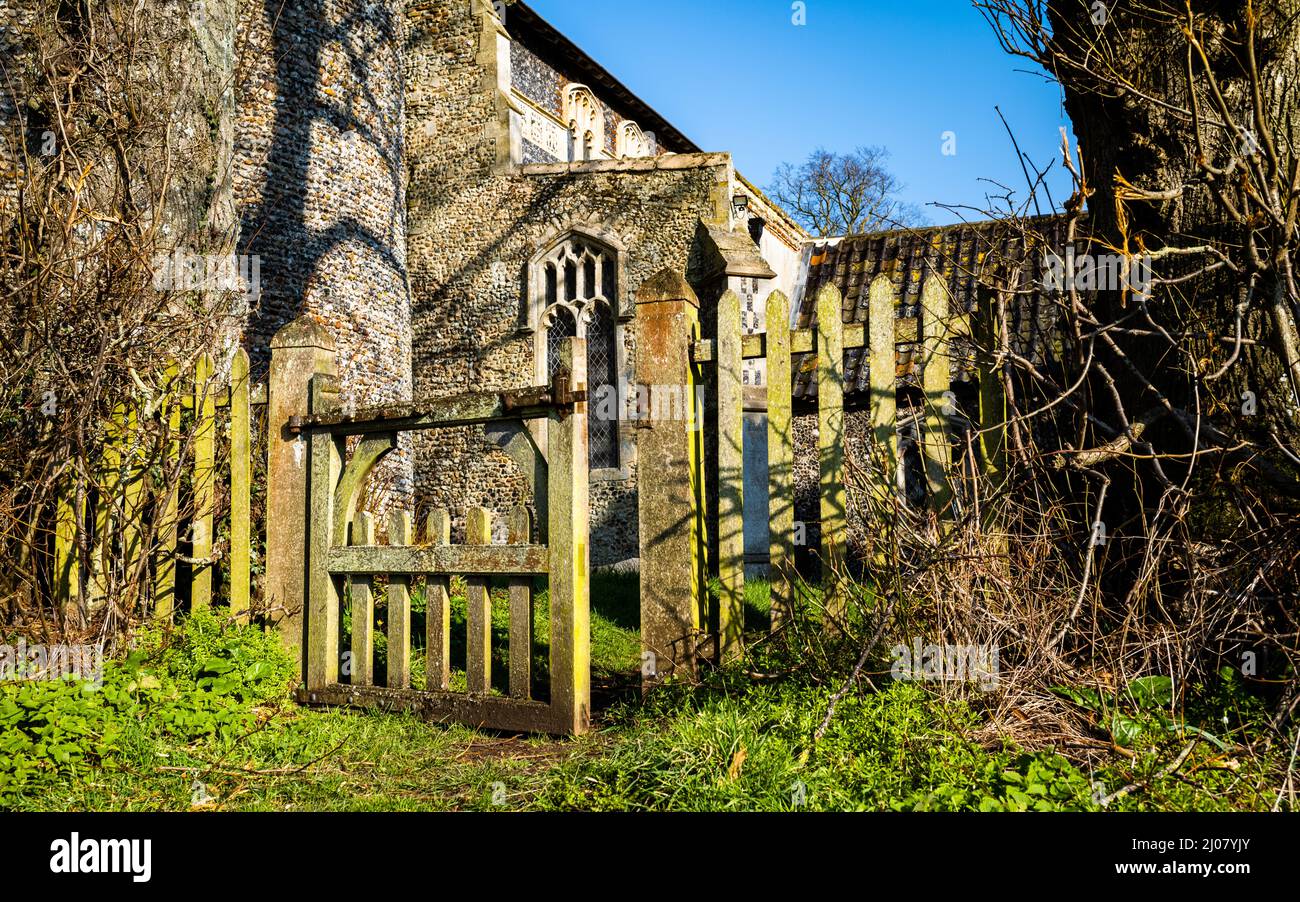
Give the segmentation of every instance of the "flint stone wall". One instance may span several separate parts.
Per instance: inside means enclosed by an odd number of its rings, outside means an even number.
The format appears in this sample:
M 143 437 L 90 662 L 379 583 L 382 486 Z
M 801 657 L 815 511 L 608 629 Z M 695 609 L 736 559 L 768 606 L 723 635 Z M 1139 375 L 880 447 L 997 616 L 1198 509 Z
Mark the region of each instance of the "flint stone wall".
M 234 184 L 240 219 L 241 253 L 260 256 L 261 296 L 247 317 L 245 337 L 257 377 L 266 371 L 271 337 L 282 327 L 306 312 L 327 328 L 337 344 L 343 403 L 360 408 L 411 397 L 411 332 L 406 250 L 405 92 L 402 53 L 405 23 L 402 0 L 384 0 L 361 6 L 347 0 L 288 0 L 282 3 L 240 4 L 237 46 L 241 49 L 235 134 Z M 401 448 L 376 471 L 376 506 L 383 507 L 383 497 L 406 497 L 411 491 L 410 439 L 403 436 Z
M 407 79 L 410 88 L 406 112 L 409 161 L 409 258 L 411 263 L 414 390 L 420 396 L 479 390 L 502 390 L 540 383 L 535 368 L 534 335 L 525 329 L 528 261 L 571 230 L 589 233 L 624 252 L 623 311 L 642 281 L 665 266 L 687 272 L 699 222 L 728 217 L 732 170 L 728 155 L 667 155 L 652 159 L 515 166 L 509 159 L 509 107 L 501 93 L 495 48 L 499 32 L 490 14 L 455 0 L 424 0 L 408 8 Z M 453 531 L 463 534 L 465 508 L 478 505 L 502 513 L 531 496 L 527 481 L 520 469 L 476 427 L 422 434 L 417 440 L 416 493 L 421 506 L 447 507 L 453 514 Z M 629 560 L 637 554 L 636 470 L 633 426 L 622 425 L 621 472 L 614 478 L 592 480 L 592 564 L 599 567 Z M 622 371 L 631 375 L 637 347 L 630 320 L 624 320 Z M 534 86 L 539 101 L 553 95 Z

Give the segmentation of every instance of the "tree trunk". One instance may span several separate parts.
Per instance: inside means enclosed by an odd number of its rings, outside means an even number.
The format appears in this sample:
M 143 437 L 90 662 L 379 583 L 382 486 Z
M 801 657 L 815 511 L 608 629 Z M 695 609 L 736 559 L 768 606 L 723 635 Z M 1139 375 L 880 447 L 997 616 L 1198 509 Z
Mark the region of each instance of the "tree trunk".
M 1254 81 L 1247 3 L 1221 0 L 1190 0 L 1204 59 L 1189 45 L 1186 0 L 1111 0 L 1103 6 L 1090 0 L 1050 0 L 1051 52 L 1082 153 L 1086 178 L 1095 192 L 1088 203 L 1092 229 L 1103 240 L 1133 253 L 1214 245 L 1248 270 L 1252 267 L 1244 246 L 1252 236 L 1266 265 L 1251 287 L 1248 277 L 1223 271 L 1160 290 L 1150 308 L 1162 325 L 1202 337 L 1193 341 L 1202 374 L 1215 371 L 1229 358 L 1238 302 L 1250 296 L 1244 334 L 1259 343 L 1243 350 L 1241 361 L 1220 383 L 1198 382 L 1171 364 L 1169 343 L 1153 339 L 1127 340 L 1122 346 L 1150 379 L 1177 404 L 1194 408 L 1209 391 L 1235 415 L 1248 391 L 1258 399 L 1258 414 L 1239 425 L 1261 448 L 1276 451 L 1273 435 L 1300 456 L 1300 433 L 1295 415 L 1300 366 L 1296 325 L 1297 299 L 1288 266 L 1297 244 L 1296 229 L 1277 226 L 1262 216 L 1235 216 L 1214 189 L 1205 164 L 1224 169 L 1231 161 L 1260 175 L 1252 180 L 1266 199 L 1285 209 L 1300 139 L 1300 0 L 1276 0 L 1254 5 Z M 1176 275 L 1199 268 L 1210 258 L 1163 257 L 1157 266 L 1158 275 Z M 1113 295 L 1102 299 L 1104 317 L 1122 316 L 1128 301 Z M 1217 179 L 1232 199 L 1240 195 L 1241 171 Z M 1281 164 L 1271 173 L 1263 143 L 1271 138 Z M 1157 199 L 1136 199 L 1129 187 L 1168 194 Z M 1125 374 L 1127 393 L 1141 393 L 1140 378 Z M 1199 129 L 1189 111 L 1199 108 Z M 1195 75 L 1189 81 L 1189 54 Z

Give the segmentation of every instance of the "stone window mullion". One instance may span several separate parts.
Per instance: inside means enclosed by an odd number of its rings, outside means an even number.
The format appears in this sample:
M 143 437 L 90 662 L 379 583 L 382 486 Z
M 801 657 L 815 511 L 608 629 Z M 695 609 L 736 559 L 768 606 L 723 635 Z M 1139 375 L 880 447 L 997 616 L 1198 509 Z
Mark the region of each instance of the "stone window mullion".
M 618 254 L 594 239 L 574 233 L 534 261 L 531 277 L 544 287 L 537 323 L 538 376 L 547 381 L 554 376 L 559 342 L 569 335 L 587 340 L 588 389 L 593 401 L 600 390 L 617 392 L 621 362 L 619 315 Z M 589 419 L 589 443 L 592 470 L 617 471 L 620 467 L 620 442 L 618 417 L 609 422 L 593 417 Z

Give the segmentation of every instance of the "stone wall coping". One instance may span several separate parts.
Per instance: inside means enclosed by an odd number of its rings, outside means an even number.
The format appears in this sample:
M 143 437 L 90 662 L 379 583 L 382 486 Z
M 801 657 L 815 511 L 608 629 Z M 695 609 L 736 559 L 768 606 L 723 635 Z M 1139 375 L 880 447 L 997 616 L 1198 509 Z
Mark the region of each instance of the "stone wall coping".
M 636 305 L 641 305 L 675 301 L 682 302 L 698 309 L 700 305 L 697 296 L 682 274 L 671 268 L 665 268 L 645 280 L 636 291 Z
M 664 154 L 656 157 L 627 159 L 523 164 L 516 167 L 517 174 L 527 176 L 545 176 L 609 172 L 644 172 L 680 170 L 731 165 L 731 153 L 685 153 L 681 154 Z
M 309 315 L 304 314 L 286 325 L 277 332 L 270 343 L 271 349 L 292 348 L 315 348 L 332 352 L 337 350 L 336 343 L 329 331 L 324 326 Z

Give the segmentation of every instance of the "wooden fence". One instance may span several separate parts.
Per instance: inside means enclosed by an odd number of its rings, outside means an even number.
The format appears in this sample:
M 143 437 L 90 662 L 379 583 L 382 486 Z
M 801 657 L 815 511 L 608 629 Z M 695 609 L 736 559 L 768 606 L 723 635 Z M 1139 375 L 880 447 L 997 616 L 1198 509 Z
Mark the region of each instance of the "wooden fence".
M 769 489 L 772 499 L 793 499 L 794 440 L 792 355 L 806 353 L 816 354 L 818 483 L 820 538 L 819 557 L 824 574 L 841 574 L 847 561 L 848 505 L 844 481 L 845 445 L 845 350 L 865 348 L 869 375 L 870 473 L 873 500 L 885 510 L 896 505 L 897 441 L 897 345 L 920 345 L 923 401 L 919 442 L 924 457 L 930 504 L 941 517 L 949 515 L 952 496 L 950 484 L 951 448 L 944 409 L 951 384 L 949 338 L 955 327 L 949 316 L 947 291 L 939 280 L 928 280 L 921 295 L 919 317 L 898 319 L 892 280 L 882 274 L 869 287 L 868 324 L 843 324 L 841 291 L 827 284 L 816 295 L 816 329 L 790 330 L 790 301 L 779 290 L 768 298 L 766 333 L 718 344 L 720 349 L 730 345 L 730 360 L 719 357 L 717 370 L 739 368 L 741 358 L 767 360 Z M 794 544 L 793 503 L 777 505 L 771 528 L 770 561 L 774 629 L 779 626 L 793 604 Z M 743 613 L 743 547 L 738 560 L 733 548 L 719 558 L 722 587 L 721 605 L 731 620 Z M 738 321 L 738 302 L 729 291 L 720 303 L 720 322 Z M 720 393 L 720 403 L 727 403 L 728 425 L 740 415 L 732 410 L 733 401 Z M 728 520 L 743 517 L 741 504 L 727 509 Z M 719 529 L 724 533 L 732 529 L 730 521 Z
M 106 427 L 103 453 L 95 472 L 69 481 L 58 503 L 51 560 L 56 597 L 69 613 L 77 606 L 91 613 L 109 602 L 134 605 L 167 620 L 187 602 L 190 610 L 207 607 L 225 593 L 234 619 L 247 622 L 253 597 L 254 491 L 254 406 L 271 403 L 293 412 L 284 418 L 269 413 L 266 474 L 268 556 L 292 576 L 266 599 L 290 615 L 278 621 L 288 643 L 304 647 L 302 702 L 411 709 L 429 718 L 492 728 L 565 734 L 583 732 L 590 726 L 589 523 L 585 341 L 570 339 L 561 347 L 562 370 L 551 385 L 503 393 L 476 393 L 434 402 L 351 413 L 340 406 L 335 348 L 313 323 L 304 319 L 287 325 L 273 342 L 269 386 L 251 386 L 247 352 L 236 352 L 227 378 L 217 378 L 211 358 L 204 354 L 187 373 L 175 364 L 155 396 L 123 401 Z M 490 512 L 470 509 L 465 544 L 451 545 L 449 512 L 432 511 L 417 540 L 409 511 L 391 514 L 386 545 L 377 544 L 373 515 L 356 511 L 371 471 L 396 447 L 400 432 L 545 419 L 548 461 L 538 467 L 537 510 L 546 519 L 536 531 L 526 507 L 508 512 L 508 545 L 492 545 Z M 508 690 L 494 695 L 490 579 L 504 578 L 509 598 Z M 451 579 L 466 578 L 465 691 L 452 691 Z M 534 578 L 546 575 L 549 600 L 549 674 L 545 684 L 534 679 Z M 414 577 L 426 578 L 425 686 L 412 689 L 411 588 Z M 386 685 L 374 686 L 376 583 L 385 586 Z M 340 648 L 341 602 L 351 602 L 350 647 Z
M 126 584 L 137 587 L 132 596 L 159 618 L 170 618 L 186 595 L 192 610 L 213 604 L 215 571 L 223 564 L 232 615 L 244 621 L 248 618 L 252 581 L 252 421 L 254 405 L 264 402 L 264 392 L 249 384 L 249 356 L 241 349 L 233 357 L 228 380 L 217 379 L 211 357 L 203 354 L 189 373 L 173 363 L 159 398 L 122 401 L 107 427 L 99 470 L 83 480 L 68 477 L 60 494 L 54 533 L 54 593 L 66 613 L 77 605 L 93 612 Z M 220 513 L 229 514 L 229 539 L 219 545 L 215 536 Z M 218 436 L 221 429 L 228 429 L 228 452 L 218 467 Z M 218 480 L 229 503 L 218 512 Z M 187 587 L 177 577 L 187 571 Z
M 349 705 L 413 711 L 426 718 L 506 730 L 579 733 L 590 723 L 588 476 L 585 340 L 570 338 L 562 345 L 560 374 L 551 386 L 509 393 L 478 393 L 427 403 L 345 414 L 338 405 L 338 378 L 323 372 L 312 376 L 310 414 L 290 427 L 308 436 L 310 460 L 306 681 L 298 700 L 308 704 Z M 466 544 L 450 545 L 450 519 L 446 510 L 432 511 L 416 545 L 409 511 L 392 515 L 387 545 L 377 545 L 373 520 L 355 508 L 372 468 L 396 448 L 400 432 L 544 418 L 547 422 L 546 488 L 546 544 L 535 544 L 526 508 L 510 512 L 508 545 L 491 545 L 491 515 L 481 508 L 468 511 Z M 495 575 L 509 578 L 509 692 L 505 696 L 492 694 L 491 606 L 488 580 Z M 532 580 L 541 574 L 549 577 L 549 700 L 532 698 L 533 613 Z M 466 577 L 466 692 L 450 689 L 450 577 Z M 423 689 L 411 688 L 411 578 L 426 576 L 426 681 Z M 373 686 L 374 592 L 376 577 L 387 583 L 387 685 Z M 351 600 L 350 649 L 341 648 L 340 607 L 346 594 Z M 339 678 L 343 659 L 349 661 L 346 683 Z M 357 437 L 349 457 L 348 437 Z
M 643 646 L 664 673 L 680 668 L 702 653 L 726 659 L 739 653 L 744 608 L 744 447 L 742 369 L 744 360 L 766 360 L 768 494 L 773 628 L 778 628 L 793 606 L 795 573 L 794 458 L 793 360 L 799 355 L 815 355 L 820 557 L 824 575 L 840 574 L 847 557 L 848 505 L 845 489 L 845 351 L 864 347 L 869 368 L 869 399 L 871 502 L 884 516 L 877 525 L 889 529 L 890 509 L 897 511 L 898 344 L 920 347 L 923 408 L 918 418 L 929 504 L 942 525 L 953 516 L 952 447 L 947 407 L 951 399 L 951 339 L 969 332 L 967 313 L 949 311 L 947 290 L 937 278 L 925 283 L 918 317 L 896 317 L 896 291 L 888 276 L 878 276 L 869 287 L 869 323 L 844 324 L 840 290 L 823 286 L 816 298 L 816 328 L 791 330 L 790 300 L 778 290 L 768 297 L 765 334 L 743 335 L 739 296 L 727 290 L 718 301 L 716 339 L 701 342 L 696 334 L 699 302 L 683 278 L 664 272 L 639 293 L 637 328 L 639 343 L 676 315 L 678 340 L 657 339 L 654 355 L 637 357 L 637 389 L 643 392 L 662 382 L 705 385 L 717 410 L 717 460 L 665 451 L 656 443 L 639 443 L 639 473 Z M 700 492 L 672 494 L 671 485 L 690 482 L 713 486 L 717 502 L 717 519 L 690 534 L 686 526 L 700 518 L 704 502 Z M 980 420 L 987 424 L 1005 420 L 999 379 L 983 377 L 980 381 Z M 706 600 L 697 568 L 718 576 L 717 636 L 704 635 Z M 705 568 L 673 542 L 678 535 L 703 557 L 707 529 L 716 529 L 716 559 Z M 985 461 L 997 461 L 1001 453 L 1000 426 L 978 433 Z M 647 619 L 646 600 L 669 614 Z M 989 373 L 993 361 L 979 357 L 980 372 Z

